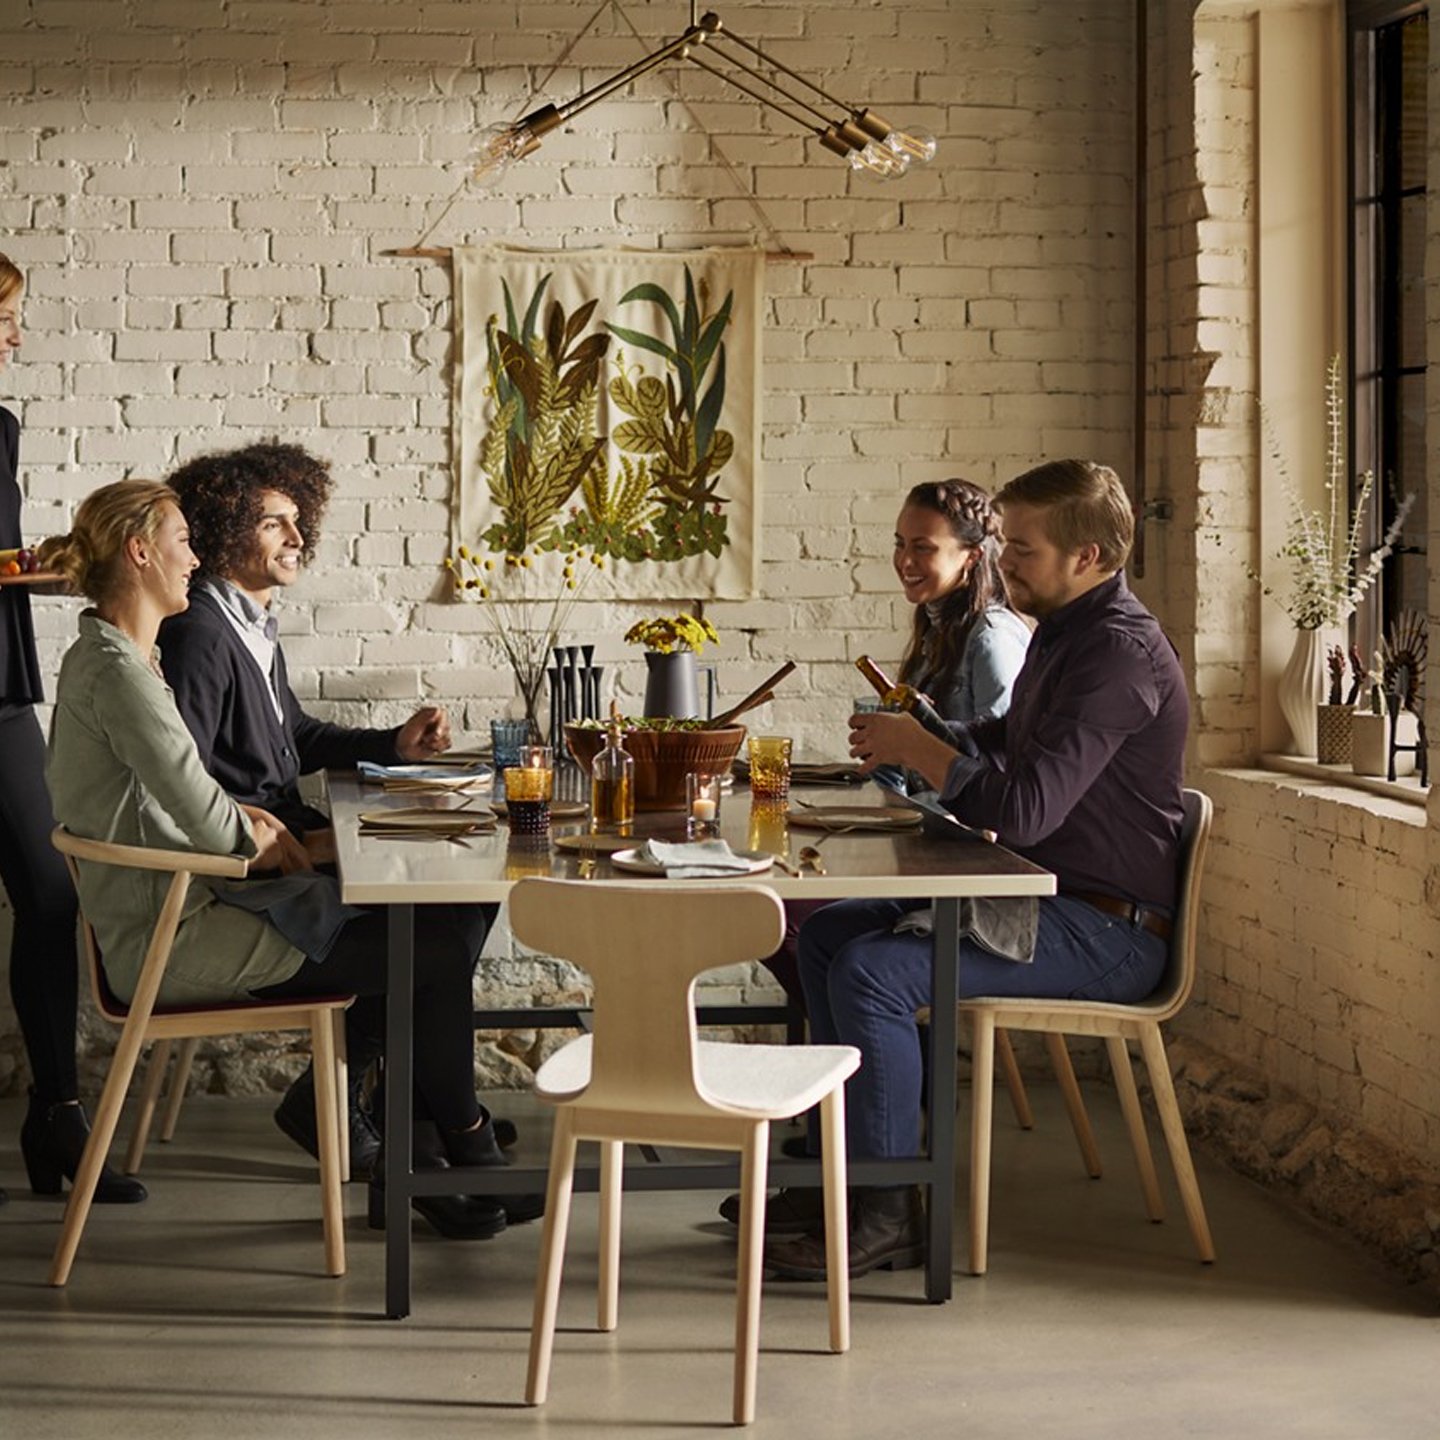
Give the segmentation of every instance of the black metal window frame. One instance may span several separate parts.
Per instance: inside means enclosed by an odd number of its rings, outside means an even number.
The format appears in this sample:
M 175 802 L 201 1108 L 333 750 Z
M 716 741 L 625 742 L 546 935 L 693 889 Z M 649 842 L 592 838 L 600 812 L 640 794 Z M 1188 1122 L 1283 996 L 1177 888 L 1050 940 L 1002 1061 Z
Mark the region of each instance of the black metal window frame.
M 1349 0 L 1347 11 L 1348 258 L 1350 467 L 1352 478 L 1371 470 L 1377 479 L 1361 536 L 1361 561 L 1376 547 L 1395 514 L 1406 468 L 1403 416 L 1404 379 L 1425 374 L 1425 361 L 1407 363 L 1402 350 L 1402 203 L 1427 193 L 1423 169 L 1417 184 L 1402 175 L 1400 108 L 1403 101 L 1402 26 L 1429 11 L 1427 0 Z M 1353 622 L 1352 640 L 1366 657 L 1374 652 L 1381 633 L 1405 605 L 1405 564 L 1425 566 L 1424 530 L 1414 523 L 1425 511 L 1423 495 L 1395 551 Z

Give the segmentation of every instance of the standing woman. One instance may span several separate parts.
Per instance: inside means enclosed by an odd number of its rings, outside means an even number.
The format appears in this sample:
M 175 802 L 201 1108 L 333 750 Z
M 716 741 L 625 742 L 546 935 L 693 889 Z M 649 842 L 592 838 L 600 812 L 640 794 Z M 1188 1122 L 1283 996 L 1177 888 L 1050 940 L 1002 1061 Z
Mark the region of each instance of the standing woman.
M 21 1132 L 22 1150 L 32 1189 L 38 1194 L 59 1194 L 62 1177 L 73 1179 L 88 1133 L 88 1120 L 79 1102 L 76 1057 L 77 993 L 76 900 L 64 862 L 49 842 L 54 819 L 44 780 L 44 740 L 33 708 L 44 699 L 27 592 L 24 586 L 0 586 L 0 833 L 0 876 L 14 917 L 8 979 L 32 1074 L 29 1109 Z M 0 406 L 0 549 L 21 547 L 21 497 L 17 482 L 19 426 L 14 414 Z M 12 364 L 21 347 L 22 274 L 8 258 L 0 254 L 0 373 Z M 102 1204 L 143 1201 L 147 1192 L 139 1182 L 104 1168 L 94 1199 Z

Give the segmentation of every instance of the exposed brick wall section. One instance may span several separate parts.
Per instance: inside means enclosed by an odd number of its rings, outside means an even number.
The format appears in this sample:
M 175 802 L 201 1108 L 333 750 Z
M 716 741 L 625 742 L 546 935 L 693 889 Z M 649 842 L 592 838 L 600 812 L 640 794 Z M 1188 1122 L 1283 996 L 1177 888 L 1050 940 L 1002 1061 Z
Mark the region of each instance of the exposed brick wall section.
M 448 193 L 475 126 L 517 114 L 539 76 L 595 9 L 591 0 L 10 0 L 0 8 L 0 237 L 30 273 L 28 349 L 4 399 L 23 415 L 27 532 L 62 530 L 77 500 L 101 482 L 159 472 L 200 451 L 278 432 L 333 459 L 339 487 L 319 557 L 281 621 L 297 688 L 318 713 L 353 722 L 391 723 L 423 699 L 441 699 L 474 728 L 514 693 L 478 613 L 446 603 L 437 565 L 447 544 L 450 276 L 444 264 L 382 258 L 382 249 L 413 242 Z M 801 669 L 760 721 L 823 753 L 839 752 L 855 653 L 899 657 L 906 617 L 887 561 L 897 499 L 915 482 L 960 473 L 991 485 L 1051 454 L 1129 456 L 1131 0 L 925 0 L 799 4 L 728 4 L 723 18 L 826 86 L 942 136 L 937 165 L 886 188 L 864 181 L 749 100 L 687 75 L 683 89 L 738 171 L 739 186 L 659 77 L 596 108 L 488 194 L 462 198 L 435 240 L 507 240 L 541 246 L 767 243 L 746 195 L 758 196 L 789 244 L 814 260 L 768 266 L 764 361 L 762 599 L 713 606 L 725 694 L 738 696 L 787 656 Z M 635 41 L 606 16 L 548 88 L 563 97 L 637 56 Z M 618 640 L 638 605 L 577 610 L 575 622 L 634 695 L 642 667 Z M 44 665 L 52 672 L 74 629 L 70 604 L 38 606 Z M 679 5 L 631 7 L 637 25 L 684 19 Z M 0 1045 L 0 1088 L 16 1046 Z

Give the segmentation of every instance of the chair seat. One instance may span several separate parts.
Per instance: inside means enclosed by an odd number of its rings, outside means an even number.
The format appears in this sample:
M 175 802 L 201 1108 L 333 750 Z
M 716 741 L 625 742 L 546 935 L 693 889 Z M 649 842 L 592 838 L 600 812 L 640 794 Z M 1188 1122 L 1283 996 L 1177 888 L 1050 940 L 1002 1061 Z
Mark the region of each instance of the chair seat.
M 817 1105 L 822 1097 L 859 1068 L 860 1054 L 854 1047 L 749 1045 L 700 1041 L 697 1046 L 698 1088 L 712 1105 L 756 1119 L 783 1120 Z M 579 1098 L 590 1084 L 593 1037 L 587 1034 L 567 1044 L 544 1063 L 534 1079 L 537 1096 L 552 1103 L 565 1103 Z

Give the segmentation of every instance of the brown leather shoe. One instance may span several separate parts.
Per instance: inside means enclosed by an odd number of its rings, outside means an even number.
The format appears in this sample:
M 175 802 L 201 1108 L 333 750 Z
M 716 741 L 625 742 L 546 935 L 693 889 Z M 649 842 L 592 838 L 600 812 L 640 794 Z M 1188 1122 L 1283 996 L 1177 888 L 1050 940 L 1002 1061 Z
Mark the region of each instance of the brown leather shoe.
M 918 1187 L 852 1190 L 849 1217 L 849 1274 L 853 1280 L 875 1269 L 907 1269 L 922 1265 L 925 1255 L 924 1211 Z M 823 1234 L 807 1234 L 798 1238 L 767 1243 L 764 1260 L 766 1272 L 780 1279 L 823 1281 L 826 1277 L 826 1260 Z
M 824 1235 L 823 1190 L 813 1187 L 789 1187 L 781 1190 L 767 1201 L 765 1213 L 765 1232 L 767 1236 L 795 1236 L 813 1233 Z M 738 1226 L 740 1219 L 740 1194 L 726 1196 L 719 1207 L 719 1214 L 730 1223 Z

